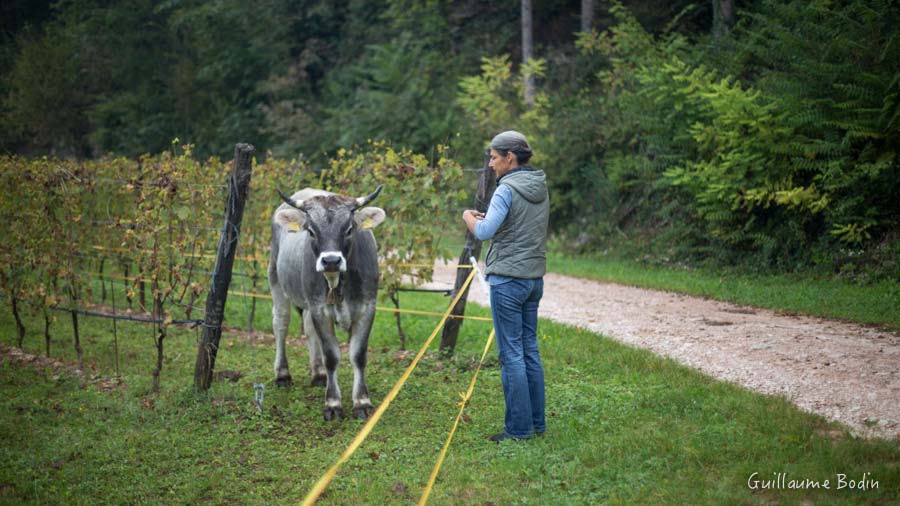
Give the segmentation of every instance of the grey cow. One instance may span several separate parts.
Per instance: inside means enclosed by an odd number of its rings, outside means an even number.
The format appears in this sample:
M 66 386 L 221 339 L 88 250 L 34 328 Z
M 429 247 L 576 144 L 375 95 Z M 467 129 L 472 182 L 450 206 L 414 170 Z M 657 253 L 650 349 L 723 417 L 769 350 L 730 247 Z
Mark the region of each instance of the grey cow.
M 385 219 L 385 212 L 378 207 L 363 207 L 376 197 L 381 190 L 380 186 L 367 197 L 352 198 L 316 189 L 306 188 L 289 197 L 279 192 L 285 202 L 275 210 L 272 222 L 272 247 L 268 271 L 273 303 L 273 326 L 276 338 L 276 356 L 274 366 L 277 386 L 287 386 L 292 382 L 285 350 L 285 340 L 293 306 L 303 317 L 303 328 L 308 338 L 311 384 L 326 386 L 325 420 L 341 418 L 343 413 L 337 377 L 340 349 L 335 333 L 336 324 L 350 334 L 350 358 L 354 369 L 353 398 L 353 415 L 366 419 L 373 411 L 364 376 L 369 335 L 374 319 L 379 275 L 376 242 L 371 230 Z

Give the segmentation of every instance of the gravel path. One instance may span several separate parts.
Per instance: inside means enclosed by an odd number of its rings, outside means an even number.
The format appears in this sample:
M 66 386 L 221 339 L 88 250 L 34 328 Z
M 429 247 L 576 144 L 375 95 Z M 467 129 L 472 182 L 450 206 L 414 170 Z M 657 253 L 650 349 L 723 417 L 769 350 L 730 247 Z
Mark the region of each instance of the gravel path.
M 859 437 L 900 438 L 900 335 L 886 330 L 812 317 L 783 315 L 770 311 L 684 295 L 587 280 L 549 273 L 545 278 L 545 292 L 539 311 L 540 316 L 593 331 L 676 360 L 715 378 L 733 382 L 758 392 L 785 396 L 802 409 L 845 424 Z M 439 263 L 435 269 L 433 286 L 446 287 L 454 281 L 455 269 Z M 473 286 L 468 300 L 487 306 L 487 294 L 481 286 Z

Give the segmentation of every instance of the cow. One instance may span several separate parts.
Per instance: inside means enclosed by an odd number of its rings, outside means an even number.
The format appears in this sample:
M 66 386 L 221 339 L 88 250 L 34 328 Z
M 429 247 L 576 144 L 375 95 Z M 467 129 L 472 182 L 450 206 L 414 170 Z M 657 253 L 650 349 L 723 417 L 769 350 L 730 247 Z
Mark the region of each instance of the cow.
M 374 320 L 379 276 L 376 242 L 371 229 L 384 221 L 386 213 L 378 207 L 364 207 L 379 194 L 383 186 L 379 187 L 366 197 L 354 198 L 316 189 L 306 188 L 289 197 L 277 190 L 284 203 L 277 208 L 272 218 L 272 245 L 268 269 L 273 305 L 273 327 L 276 338 L 275 376 L 276 386 L 288 386 L 293 384 L 284 347 L 293 306 L 300 313 L 308 340 L 310 377 L 313 385 L 327 387 L 324 414 L 326 421 L 343 418 L 341 395 L 337 379 L 340 350 L 335 331 L 336 325 L 349 333 L 350 341 L 349 354 L 354 370 L 352 415 L 367 419 L 373 412 L 364 375 L 369 335 Z

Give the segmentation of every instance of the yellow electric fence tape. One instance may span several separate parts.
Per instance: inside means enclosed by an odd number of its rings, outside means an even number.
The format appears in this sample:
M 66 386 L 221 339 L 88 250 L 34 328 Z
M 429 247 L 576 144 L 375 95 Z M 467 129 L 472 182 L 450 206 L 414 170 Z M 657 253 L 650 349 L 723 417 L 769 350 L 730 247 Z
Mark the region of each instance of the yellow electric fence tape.
M 413 310 L 405 310 L 392 308 L 376 307 L 376 310 L 386 312 L 426 316 L 442 316 L 442 314 L 433 312 Z M 492 318 L 486 317 L 480 317 L 460 315 L 450 315 L 450 318 L 478 321 L 493 322 Z
M 264 299 L 272 299 L 272 296 L 269 294 L 263 294 L 248 292 L 232 291 L 227 292 L 232 295 L 239 296 L 255 298 Z
M 436 481 L 437 476 L 448 451 L 450 444 L 464 412 L 466 405 L 474 390 L 478 374 L 492 343 L 495 333 L 494 329 L 492 329 L 487 341 L 480 361 L 474 373 L 468 389 L 465 394 L 460 394 L 462 399 L 459 404 L 460 408 L 458 413 L 436 463 L 431 474 L 428 482 L 425 487 L 418 503 L 419 506 L 425 505 Z
M 425 316 L 442 316 L 442 313 L 414 310 L 410 310 L 382 307 L 376 307 L 376 311 Z M 152 280 L 106 274 L 92 273 L 88 274 L 98 278 L 115 279 L 119 280 L 152 282 Z M 263 299 L 271 299 L 272 295 L 249 292 L 245 292 L 232 290 L 228 292 L 230 295 Z M 449 318 L 478 321 L 484 321 L 489 322 L 493 320 L 488 317 L 481 317 L 461 315 L 450 315 Z
M 315 484 L 301 504 L 307 506 L 313 505 L 337 473 L 339 467 L 347 461 L 366 438 L 372 430 L 389 405 L 398 394 L 400 390 L 448 318 L 451 312 L 472 280 L 475 274 L 474 268 L 465 281 L 463 285 L 443 315 L 443 317 L 405 371 L 357 435 L 351 442 L 335 463 Z

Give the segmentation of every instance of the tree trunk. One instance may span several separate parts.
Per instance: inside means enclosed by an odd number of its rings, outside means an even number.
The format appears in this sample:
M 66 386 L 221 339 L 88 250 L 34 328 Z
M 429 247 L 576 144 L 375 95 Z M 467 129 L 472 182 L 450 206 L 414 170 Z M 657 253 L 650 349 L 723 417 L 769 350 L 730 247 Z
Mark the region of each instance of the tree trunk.
M 139 297 L 140 311 L 147 313 L 146 296 L 146 285 L 143 279 L 145 276 L 145 274 L 142 266 L 138 271 L 139 283 Z
M 127 284 L 127 282 L 130 276 L 130 266 L 131 266 L 130 262 L 124 262 L 124 276 Z M 128 309 L 132 309 L 133 305 L 132 296 L 128 295 L 128 291 L 126 289 L 126 298 Z
M 720 0 L 721 9 L 722 14 L 722 18 L 726 23 L 730 27 L 733 23 L 735 19 L 734 6 L 733 0 Z
M 581 0 L 581 32 L 589 32 L 592 30 L 594 10 L 594 0 Z
M 110 282 L 110 291 L 113 314 L 112 323 L 114 343 L 114 355 L 116 374 L 116 378 L 120 378 L 119 357 L 119 351 L 117 329 L 117 311 L 115 291 L 115 286 Z
M 76 352 L 78 364 L 78 370 L 83 370 L 83 351 L 80 342 L 79 328 L 78 319 L 78 315 L 76 311 L 71 311 L 73 328 L 74 338 L 74 348 Z
M 26 329 L 21 319 L 20 314 L 18 308 L 18 303 L 17 299 L 14 295 L 10 295 L 10 300 L 12 312 L 14 316 L 15 321 L 17 330 L 17 338 L 18 346 L 21 350 L 24 345 L 24 340 L 26 333 Z
M 404 332 L 402 328 L 400 314 L 399 312 L 394 312 L 395 316 L 398 333 L 400 337 L 401 345 L 400 349 L 405 351 L 405 345 L 406 337 Z M 397 292 L 393 289 L 390 293 L 390 297 L 393 303 L 398 310 L 400 309 L 399 297 Z
M 191 316 L 195 302 L 196 302 L 197 296 L 193 290 L 191 290 L 190 295 L 189 301 L 185 307 L 185 319 L 191 319 Z
M 715 39 L 718 40 L 728 34 L 735 21 L 734 5 L 733 0 L 712 0 L 714 17 L 713 24 L 713 34 Z
M 104 275 L 104 273 L 106 258 L 105 256 L 100 258 L 99 271 L 101 287 L 101 299 L 102 303 L 106 304 L 107 294 L 107 290 L 106 281 Z
M 254 335 L 255 327 L 254 328 L 257 303 L 257 298 L 254 296 L 250 298 L 250 313 L 248 321 L 248 331 L 252 337 L 253 333 Z M 254 260 L 252 264 L 252 270 L 251 285 L 253 294 L 257 293 L 259 275 L 258 277 L 258 263 Z
M 521 0 L 521 7 L 522 43 L 522 59 L 523 65 L 528 63 L 533 57 L 533 33 L 532 10 L 532 4 L 531 0 Z M 535 90 L 534 77 L 527 73 L 524 77 L 524 87 L 525 103 L 529 106 L 534 105 L 535 99 Z
M 51 327 L 52 319 L 48 311 L 44 309 L 45 329 L 44 333 L 45 339 L 45 353 L 46 357 L 50 357 L 51 342 L 50 327 Z
M 167 325 L 163 322 L 156 325 L 158 325 L 155 337 L 155 343 L 157 351 L 157 355 L 156 366 L 152 373 L 152 393 L 159 393 L 160 389 L 160 376 L 163 365 L 164 351 L 164 340 L 167 334 Z M 154 314 L 154 318 L 161 322 L 164 318 L 161 301 L 157 299 L 153 302 L 155 307 Z

